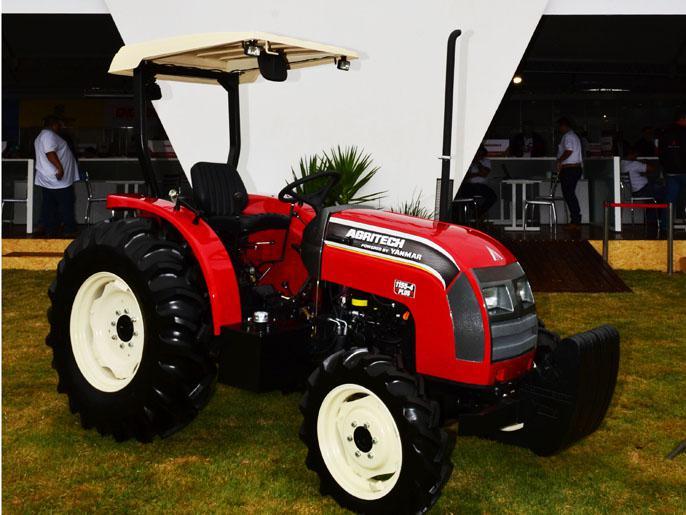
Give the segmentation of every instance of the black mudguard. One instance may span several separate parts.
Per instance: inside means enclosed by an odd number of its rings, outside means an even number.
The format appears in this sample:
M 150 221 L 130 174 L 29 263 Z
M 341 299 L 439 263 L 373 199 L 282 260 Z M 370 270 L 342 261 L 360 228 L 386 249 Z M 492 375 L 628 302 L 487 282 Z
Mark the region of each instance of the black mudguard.
M 539 349 L 536 359 L 536 367 L 522 385 L 520 401 L 520 414 L 524 427 L 521 431 L 524 444 L 540 455 L 553 455 L 595 431 L 604 419 L 614 392 L 619 367 L 620 339 L 617 330 L 613 327 L 605 325 L 564 339 L 552 347 Z

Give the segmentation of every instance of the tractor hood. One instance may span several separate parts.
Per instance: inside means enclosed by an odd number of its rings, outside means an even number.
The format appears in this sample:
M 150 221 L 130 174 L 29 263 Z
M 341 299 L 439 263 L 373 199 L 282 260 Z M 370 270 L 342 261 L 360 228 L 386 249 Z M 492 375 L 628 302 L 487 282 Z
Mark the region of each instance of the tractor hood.
M 389 212 L 370 209 L 348 209 L 334 214 L 330 217 L 326 232 L 327 244 L 352 246 L 366 253 L 379 254 L 423 268 L 441 279 L 447 288 L 460 270 L 504 266 L 516 262 L 516 258 L 498 241 L 479 231 L 466 227 Z

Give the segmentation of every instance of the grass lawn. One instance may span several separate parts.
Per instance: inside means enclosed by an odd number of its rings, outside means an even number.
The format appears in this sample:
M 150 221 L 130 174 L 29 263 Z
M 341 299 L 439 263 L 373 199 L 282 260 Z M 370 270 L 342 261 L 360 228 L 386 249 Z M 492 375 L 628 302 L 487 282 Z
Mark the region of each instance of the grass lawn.
M 310 513 L 341 511 L 331 499 L 319 497 L 317 477 L 304 467 L 305 449 L 299 440 L 299 394 L 251 394 L 220 385 L 212 402 L 188 428 L 168 439 L 145 445 L 134 442 L 118 443 L 81 428 L 78 419 L 69 412 L 66 396 L 56 394 L 56 375 L 50 366 L 51 355 L 43 340 L 48 330 L 45 313 L 48 303 L 46 291 L 54 273 L 3 270 L 2 423 L 2 506 L 8 512 L 62 511 L 149 511 L 283 513 L 297 512 Z M 635 291 L 627 294 L 538 294 L 539 313 L 550 328 L 566 335 L 607 321 L 616 325 L 623 337 L 619 384 L 607 420 L 595 434 L 558 456 L 539 459 L 529 451 L 471 437 L 459 438 L 453 456 L 455 470 L 434 512 L 439 513 L 462 512 L 686 512 L 686 453 L 671 461 L 664 457 L 686 434 L 686 274 L 669 279 L 663 273 L 629 272 L 620 274 Z

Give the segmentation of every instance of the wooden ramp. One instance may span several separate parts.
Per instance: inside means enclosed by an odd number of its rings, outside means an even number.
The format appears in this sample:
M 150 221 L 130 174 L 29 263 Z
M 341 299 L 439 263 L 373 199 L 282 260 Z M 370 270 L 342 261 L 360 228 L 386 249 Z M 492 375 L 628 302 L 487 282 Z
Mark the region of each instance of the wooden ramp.
M 627 292 L 631 290 L 608 264 L 603 261 L 601 256 L 586 240 L 509 240 L 504 243 L 517 258 L 525 271 L 535 292 Z

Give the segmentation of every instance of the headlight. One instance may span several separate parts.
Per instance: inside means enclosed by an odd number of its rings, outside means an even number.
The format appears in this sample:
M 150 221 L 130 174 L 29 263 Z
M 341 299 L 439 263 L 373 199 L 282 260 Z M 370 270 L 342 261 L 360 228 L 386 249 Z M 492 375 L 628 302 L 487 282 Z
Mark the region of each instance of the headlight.
M 534 303 L 534 299 L 530 284 L 526 278 L 521 278 L 515 282 L 515 290 L 516 294 L 520 301 L 524 304 L 530 304 Z
M 499 285 L 497 286 L 492 286 L 484 288 L 482 291 L 488 314 L 495 315 L 507 312 L 513 312 L 514 310 L 512 299 L 506 285 Z

